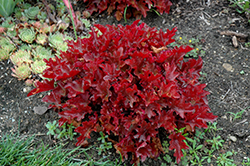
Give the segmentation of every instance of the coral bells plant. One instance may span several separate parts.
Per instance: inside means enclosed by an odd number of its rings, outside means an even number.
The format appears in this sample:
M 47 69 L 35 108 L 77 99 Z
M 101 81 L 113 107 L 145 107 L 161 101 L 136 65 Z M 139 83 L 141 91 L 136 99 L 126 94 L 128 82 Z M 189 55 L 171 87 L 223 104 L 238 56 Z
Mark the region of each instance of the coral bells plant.
M 75 131 L 81 134 L 76 145 L 79 146 L 84 146 L 87 142 L 86 138 L 90 138 L 90 133 L 93 131 L 97 132 L 101 131 L 108 135 L 112 135 L 114 140 L 114 146 L 126 159 L 129 152 L 132 152 L 132 163 L 137 163 L 144 160 L 148 157 L 156 157 L 163 151 L 159 137 L 159 128 L 165 129 L 170 140 L 170 150 L 175 150 L 174 155 L 179 163 L 182 156 L 182 149 L 187 149 L 188 147 L 183 141 L 185 138 L 182 133 L 175 130 L 185 127 L 191 131 L 195 131 L 195 127 L 203 128 L 207 127 L 207 122 L 213 122 L 217 117 L 212 114 L 208 106 L 206 97 L 209 93 L 204 90 L 206 85 L 198 83 L 199 73 L 202 67 L 202 58 L 192 59 L 187 62 L 183 61 L 183 56 L 193 48 L 185 46 L 170 48 L 166 46 L 175 41 L 172 38 L 177 30 L 176 28 L 164 32 L 148 26 L 144 23 L 138 25 L 139 21 L 137 19 L 132 25 L 122 26 L 109 25 L 105 26 L 97 24 L 92 30 L 90 38 L 79 39 L 75 42 L 72 40 L 68 42 L 68 50 L 65 52 L 61 52 L 60 57 L 48 60 L 44 59 L 48 66 L 43 75 L 46 79 L 42 82 L 35 82 L 36 88 L 31 91 L 28 96 L 36 94 L 44 91 L 52 91 L 42 99 L 45 102 L 53 103 L 48 108 L 53 108 L 58 112 L 60 117 L 59 124 L 72 123 L 77 127 Z M 95 29 L 98 28 L 101 34 Z
M 124 14 L 125 10 L 128 6 L 129 7 L 131 8 L 131 12 L 127 11 L 127 17 L 129 17 L 133 14 L 135 17 L 139 14 L 144 15 L 142 16 L 146 17 L 146 12 L 150 10 L 154 6 L 160 14 L 167 13 L 169 13 L 170 7 L 173 4 L 168 0 L 144 0 L 146 1 L 140 0 L 114 0 L 83 0 L 84 2 L 88 2 L 87 8 L 86 10 L 91 14 L 94 12 L 98 12 L 100 13 L 106 10 L 110 15 L 114 9 L 115 10 L 116 10 L 115 14 L 116 20 L 120 21 Z

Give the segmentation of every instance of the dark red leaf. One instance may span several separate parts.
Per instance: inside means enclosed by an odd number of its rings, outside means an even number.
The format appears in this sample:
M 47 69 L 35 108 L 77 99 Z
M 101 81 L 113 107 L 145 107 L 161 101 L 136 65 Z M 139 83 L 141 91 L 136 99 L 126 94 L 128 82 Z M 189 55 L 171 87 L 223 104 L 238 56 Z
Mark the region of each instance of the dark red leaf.
M 169 139 L 171 139 L 170 143 L 169 150 L 171 150 L 175 149 L 175 151 L 174 155 L 176 158 L 177 163 L 179 163 L 181 159 L 182 155 L 183 157 L 182 149 L 188 149 L 188 146 L 182 141 L 186 139 L 182 134 L 183 133 L 179 133 L 173 132 L 174 133 L 170 134 Z

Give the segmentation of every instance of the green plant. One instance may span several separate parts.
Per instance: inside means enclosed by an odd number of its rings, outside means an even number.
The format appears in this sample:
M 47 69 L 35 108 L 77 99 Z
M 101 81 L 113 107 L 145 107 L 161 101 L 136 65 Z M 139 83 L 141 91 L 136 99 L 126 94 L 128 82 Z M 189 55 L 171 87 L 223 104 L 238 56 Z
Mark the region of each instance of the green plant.
M 27 137 L 22 137 L 15 135 L 3 135 L 1 132 L 0 149 L 0 165 L 5 166 L 28 166 L 32 165 L 51 166 L 78 166 L 83 164 L 88 163 L 88 161 L 82 160 L 75 160 L 74 158 L 78 155 L 84 152 L 86 153 L 84 149 L 76 148 L 72 150 L 67 150 L 63 149 L 63 145 L 61 144 L 56 146 L 52 148 L 49 148 L 40 142 L 35 143 L 35 136 Z
M 54 138 L 60 139 L 64 138 L 68 139 L 73 140 L 73 136 L 77 134 L 73 131 L 75 127 L 74 128 L 73 124 L 68 124 L 64 123 L 60 128 L 61 128 L 61 131 L 58 127 L 58 123 L 55 121 L 52 122 L 54 123 L 48 122 L 46 125 L 46 127 L 50 130 L 47 133 L 47 135 L 52 135 L 56 137 Z
M 244 75 L 245 74 L 244 70 L 241 70 L 240 73 L 242 75 Z
M 5 60 L 9 59 L 10 55 L 8 51 L 6 50 L 1 48 L 0 51 L 0 62 L 1 60 Z
M 11 15 L 12 14 L 17 3 L 21 2 L 23 0 L 0 0 L 0 14 L 5 17 L 7 17 Z
M 29 19 L 33 20 L 36 19 L 38 14 L 39 14 L 40 10 L 38 6 L 36 7 L 31 7 L 27 9 L 24 10 L 24 16 L 25 16 Z
M 245 47 L 250 47 L 250 42 L 246 42 L 245 45 Z
M 37 16 L 37 18 L 41 21 L 39 22 L 44 22 L 45 21 L 47 17 L 47 13 L 42 11 L 40 11 Z
M 29 28 L 24 28 L 19 30 L 19 34 L 18 35 L 22 41 L 26 42 L 27 43 L 31 43 L 35 40 L 36 36 L 36 32 L 35 32 L 33 27 Z
M 50 34 L 48 39 L 49 41 L 49 45 L 54 48 L 58 50 L 66 51 L 67 49 L 67 44 L 68 43 L 64 42 L 64 38 L 62 34 L 58 32 L 54 34 Z
M 233 155 L 234 154 L 230 151 L 227 152 L 223 154 L 219 154 L 221 155 L 217 158 L 216 164 L 217 162 L 218 166 L 236 166 L 236 164 L 232 163 L 235 161 L 233 159 L 227 158 Z
M 204 155 L 206 156 L 201 157 L 205 160 L 207 160 L 207 163 L 211 163 L 212 159 L 213 157 L 214 159 L 213 151 L 214 153 L 214 149 L 209 149 L 205 148 L 204 151 Z
M 203 146 L 202 144 L 198 145 L 199 142 L 200 144 L 200 139 L 198 137 L 194 137 L 194 139 L 193 139 L 186 137 L 187 141 L 186 141 L 185 141 L 189 148 L 189 150 L 188 150 L 190 155 L 193 157 L 193 160 L 191 160 L 191 163 L 194 164 L 198 161 L 202 161 L 200 159 L 201 154 L 200 150 Z M 190 145 L 186 142 L 188 141 L 191 142 L 191 145 Z
M 22 64 L 25 63 L 31 63 L 32 59 L 31 61 L 31 56 L 30 51 L 24 51 L 20 49 L 18 51 L 12 54 L 12 56 L 10 56 L 10 58 L 13 64 L 17 66 Z
M 15 16 L 16 19 L 20 19 L 22 16 L 22 10 L 18 7 L 17 6 L 14 10 Z
M 243 160 L 242 165 L 245 166 L 250 166 L 250 158 L 248 156 L 247 158 Z
M 35 61 L 30 65 L 31 69 L 34 74 L 39 74 L 43 73 L 43 71 L 47 68 L 46 63 L 42 60 L 37 60 Z
M 170 155 L 169 154 L 169 142 L 165 140 L 162 144 L 163 149 L 165 153 L 164 155 L 163 153 L 163 160 L 168 163 L 171 163 L 172 161 L 172 159 Z M 163 166 L 167 163 L 164 163 L 160 166 Z M 157 159 L 162 159 L 160 157 Z
M 211 123 L 212 122 L 208 122 L 208 126 L 205 130 L 205 132 L 217 132 L 218 130 L 222 130 L 222 128 L 217 128 L 217 122 Z
M 250 13 L 249 6 L 249 2 L 250 4 L 249 0 L 228 0 L 232 3 L 234 4 L 230 6 L 234 7 L 237 6 L 241 9 L 237 9 L 236 7 L 236 11 L 240 13 L 242 13 L 246 12 Z
M 202 81 L 206 76 L 207 78 L 207 73 L 203 72 L 198 73 L 200 74 L 199 80 Z
M 16 77 L 20 80 L 23 80 L 29 77 L 31 74 L 30 68 L 28 64 L 22 64 L 18 66 L 14 66 L 14 68 L 12 68 L 11 67 L 12 73 L 13 71 L 12 76 Z
M 233 117 L 233 121 L 237 119 L 242 118 L 242 114 L 246 111 L 246 109 L 250 108 L 250 107 L 248 107 L 236 113 L 230 112 L 225 112 L 231 114 Z
M 218 137 L 213 137 L 213 139 L 211 140 L 207 139 L 209 140 L 206 140 L 206 142 L 212 145 L 212 149 L 219 150 L 219 148 L 223 146 L 222 143 L 226 142 L 220 138 L 222 137 L 220 136 L 216 136 Z
M 66 8 L 64 2 L 61 0 L 56 0 L 57 4 L 56 7 L 57 15 L 61 17 L 62 15 L 63 17 L 64 12 L 65 14 Z
M 12 44 L 10 40 L 8 38 L 0 36 L 0 45 L 1 49 L 3 49 L 7 51 L 9 53 L 13 52 L 16 48 L 14 44 Z
M 58 124 L 56 120 L 54 120 L 52 124 L 50 121 L 46 124 L 46 126 L 49 131 L 48 130 L 47 135 L 54 135 L 52 136 L 57 135 L 55 134 L 60 132 L 60 130 L 58 128 Z
M 46 41 L 47 43 L 48 36 L 46 34 L 40 33 L 42 34 L 38 34 L 36 40 L 36 41 L 38 44 L 45 45 Z
M 52 54 L 52 50 L 51 50 L 48 48 L 43 47 L 43 46 L 40 45 L 32 49 L 32 53 L 34 61 L 35 60 L 40 60 L 52 58 L 54 57 Z
M 104 151 L 105 152 L 110 149 L 112 148 L 112 143 L 111 142 L 107 142 L 106 140 L 108 137 L 108 135 L 104 136 L 103 132 L 101 130 L 100 135 L 100 137 L 96 140 L 101 141 L 101 143 L 99 147 L 97 148 L 98 150 L 98 155 L 102 155 L 100 154 Z

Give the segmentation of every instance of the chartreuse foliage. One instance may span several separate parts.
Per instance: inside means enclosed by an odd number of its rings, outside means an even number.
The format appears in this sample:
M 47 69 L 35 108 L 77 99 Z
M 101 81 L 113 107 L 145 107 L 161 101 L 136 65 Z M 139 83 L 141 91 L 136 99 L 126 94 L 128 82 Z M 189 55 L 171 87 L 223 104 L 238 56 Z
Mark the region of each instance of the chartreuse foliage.
M 139 14 L 144 15 L 142 16 L 146 17 L 146 12 L 150 10 L 152 7 L 156 8 L 159 13 L 161 14 L 165 13 L 169 13 L 171 4 L 170 0 L 145 0 L 147 1 L 139 0 L 125 0 L 121 1 L 113 0 L 83 0 L 84 2 L 88 2 L 88 6 L 86 10 L 91 14 L 94 12 L 98 12 L 100 13 L 106 10 L 111 15 L 112 11 L 116 10 L 115 14 L 116 20 L 120 21 L 124 14 L 124 13 L 128 15 L 126 16 L 129 17 L 133 14 L 133 16 L 137 16 Z M 130 10 L 127 10 L 128 6 Z
M 31 91 L 28 96 L 36 94 L 44 91 L 52 91 L 42 99 L 45 102 L 52 103 L 48 108 L 53 108 L 58 111 L 61 118 L 59 121 L 60 126 L 66 122 L 70 124 L 73 123 L 77 128 L 74 130 L 82 135 L 78 139 L 77 146 L 85 145 L 92 131 L 102 132 L 106 135 L 113 135 L 117 137 L 118 142 L 113 141 L 115 149 L 124 157 L 127 158 L 129 152 L 133 154 L 131 163 L 137 163 L 144 160 L 148 157 L 157 157 L 163 150 L 159 137 L 159 129 L 162 128 L 166 130 L 169 140 L 169 150 L 175 150 L 174 155 L 178 163 L 183 155 L 182 150 L 189 148 L 184 141 L 183 130 L 175 130 L 185 127 L 189 127 L 191 131 L 195 132 L 195 127 L 203 128 L 207 128 L 207 122 L 213 122 L 217 117 L 212 114 L 208 106 L 206 96 L 210 93 L 204 90 L 206 84 L 200 84 L 198 80 L 202 66 L 202 60 L 200 57 L 196 60 L 183 61 L 183 56 L 193 48 L 187 46 L 183 46 L 171 48 L 165 47 L 175 41 L 172 38 L 177 30 L 176 28 L 164 32 L 148 26 L 144 23 L 138 26 L 139 20 L 137 20 L 132 25 L 122 26 L 109 25 L 105 26 L 97 24 L 90 34 L 90 38 L 78 39 L 76 42 L 72 41 L 68 41 L 68 50 L 65 52 L 61 52 L 60 57 L 54 59 L 44 60 L 48 65 L 42 76 L 49 79 L 35 83 L 36 88 Z M 101 33 L 100 35 L 96 29 L 97 27 Z

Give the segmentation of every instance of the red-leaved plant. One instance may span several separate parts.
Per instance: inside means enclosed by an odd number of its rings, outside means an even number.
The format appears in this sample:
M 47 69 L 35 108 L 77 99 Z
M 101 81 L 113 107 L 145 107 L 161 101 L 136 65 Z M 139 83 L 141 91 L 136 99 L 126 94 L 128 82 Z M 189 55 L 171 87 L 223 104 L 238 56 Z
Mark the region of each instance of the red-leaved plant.
M 160 14 L 167 13 L 169 13 L 170 7 L 173 4 L 168 0 L 83 0 L 84 2 L 88 2 L 87 9 L 91 15 L 94 12 L 98 12 L 100 13 L 106 10 L 110 15 L 114 9 L 115 10 L 116 10 L 115 14 L 116 20 L 120 21 L 124 14 L 124 12 L 127 7 L 131 7 L 133 11 L 127 11 L 127 17 L 129 18 L 132 13 L 135 17 L 139 14 L 141 14 L 145 17 L 147 16 L 146 12 L 150 10 L 154 6 Z
M 138 25 L 139 19 L 131 25 L 123 26 L 109 25 L 105 26 L 97 24 L 92 30 L 90 38 L 78 39 L 76 42 L 72 41 L 68 41 L 68 50 L 55 59 L 44 60 L 47 64 L 48 68 L 44 71 L 43 77 L 50 79 L 35 83 L 36 87 L 27 96 L 33 95 L 45 91 L 52 91 L 42 99 L 45 102 L 54 103 L 49 106 L 59 112 L 60 119 L 58 124 L 73 123 L 78 126 L 75 131 L 81 134 L 76 145 L 79 146 L 86 144 L 86 138 L 90 138 L 91 131 L 102 131 L 107 134 L 116 136 L 117 142 L 113 141 L 115 147 L 126 159 L 129 152 L 133 155 L 132 163 L 137 163 L 141 160 L 143 161 L 148 157 L 156 157 L 163 151 L 159 137 L 159 128 L 165 129 L 171 139 L 169 150 L 175 150 L 174 154 L 178 163 L 183 155 L 181 150 L 189 147 L 182 141 L 186 139 L 181 133 L 174 130 L 186 127 L 191 131 L 195 131 L 195 127 L 203 128 L 207 127 L 207 122 L 213 122 L 217 117 L 212 114 L 208 106 L 206 96 L 210 93 L 204 90 L 206 84 L 200 84 L 198 80 L 202 66 L 202 58 L 192 59 L 186 62 L 183 61 L 183 56 L 193 48 L 186 46 L 170 48 L 165 47 L 175 41 L 172 38 L 177 30 L 176 28 L 164 32 L 148 26 L 144 23 Z M 97 27 L 102 34 L 96 30 Z

